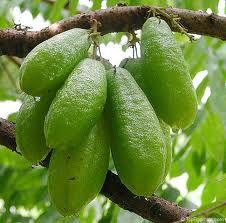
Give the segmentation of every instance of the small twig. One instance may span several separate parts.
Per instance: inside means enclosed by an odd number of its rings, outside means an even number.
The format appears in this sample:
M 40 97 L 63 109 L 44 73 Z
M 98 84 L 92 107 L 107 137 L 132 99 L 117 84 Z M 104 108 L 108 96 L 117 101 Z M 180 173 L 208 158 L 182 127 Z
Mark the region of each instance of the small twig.
M 99 44 L 99 37 L 101 33 L 99 32 L 98 31 L 98 27 L 102 26 L 101 25 L 101 23 L 100 23 L 95 19 L 91 19 L 90 22 L 91 27 L 90 30 L 90 38 L 92 39 L 93 45 L 93 59 L 96 59 L 97 49 L 99 50 L 100 56 L 101 57 L 100 49 Z
M 132 30 L 128 32 L 127 31 L 126 35 L 128 39 L 128 41 L 126 45 L 128 45 L 128 47 L 131 47 L 133 52 L 133 58 L 135 58 L 135 53 L 137 58 L 138 58 L 138 55 L 136 43 L 139 43 L 140 41 L 140 40 L 137 36 L 134 30 Z
M 136 58 L 138 58 L 138 54 L 137 47 L 135 44 L 135 46 Z
M 178 16 L 178 15 L 171 13 L 170 14 L 165 11 L 167 10 L 161 7 L 153 7 L 149 10 L 148 15 L 148 17 L 152 14 L 153 17 L 157 17 L 160 21 L 159 15 L 160 15 L 166 18 L 170 23 L 171 27 L 177 29 L 180 33 L 184 34 L 192 41 L 194 40 L 194 36 L 189 34 L 188 35 L 188 31 L 181 23 L 180 25 L 180 20 L 181 20 Z
M 220 204 L 215 206 L 216 207 L 212 207 L 196 214 L 192 215 L 191 216 L 189 219 L 195 218 L 201 216 L 208 217 L 209 214 L 217 209 L 220 209 L 226 206 L 226 201 L 224 201 L 224 202 Z
M 13 63 L 19 67 L 20 67 L 22 63 L 22 59 L 21 59 L 17 57 L 12 56 L 8 56 L 8 59 L 12 61 Z
M 135 57 L 135 55 L 134 46 L 132 46 L 133 56 L 133 60 Z
M 96 43 L 95 43 L 93 43 L 93 52 L 92 57 L 95 61 L 96 59 L 97 45 Z
M 102 56 L 101 52 L 100 45 L 98 45 L 98 50 L 100 58 L 100 62 L 102 60 Z

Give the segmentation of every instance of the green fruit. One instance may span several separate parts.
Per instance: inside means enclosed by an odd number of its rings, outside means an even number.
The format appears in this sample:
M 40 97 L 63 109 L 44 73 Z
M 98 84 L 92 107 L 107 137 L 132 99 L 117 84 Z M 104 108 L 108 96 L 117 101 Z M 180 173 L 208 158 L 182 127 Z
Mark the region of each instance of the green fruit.
M 142 61 L 142 59 L 140 58 L 126 58 L 122 60 L 119 66 L 125 69 L 130 72 L 130 73 L 133 77 L 139 86 L 143 91 L 146 95 L 150 102 L 151 104 L 150 98 L 148 93 L 149 93 L 147 86 L 146 86 L 143 74 Z
M 107 109 L 107 113 L 111 126 L 111 147 L 114 163 L 122 183 L 131 191 L 135 194 L 138 195 L 150 196 L 157 188 L 161 182 L 164 174 L 165 162 L 165 149 L 164 136 L 157 117 L 152 107 L 147 98 L 144 94 L 128 71 L 122 68 L 116 68 L 116 70 L 110 70 L 107 72 L 108 88 Z
M 153 106 L 157 114 L 168 124 L 175 130 L 181 128 L 183 129 L 189 127 L 193 122 L 196 116 L 197 110 L 197 100 L 195 91 L 193 87 L 189 72 L 184 59 L 182 52 L 166 22 L 152 17 L 145 22 L 142 29 L 141 46 L 142 61 L 143 73 L 149 92 Z
M 135 59 L 129 58 L 131 59 L 126 58 L 121 62 L 120 66 L 123 67 L 130 72 L 130 73 L 136 81 L 137 83 L 146 95 L 149 100 L 150 104 L 151 102 L 151 98 L 147 87 L 145 83 L 145 81 L 143 75 L 142 63 L 140 58 Z M 171 165 L 172 155 L 171 141 L 170 128 L 165 122 L 160 119 L 159 120 L 160 125 L 165 137 L 166 150 L 166 154 L 165 173 L 163 178 L 164 180 L 169 171 Z
M 36 163 L 43 159 L 50 149 L 46 145 L 44 134 L 44 121 L 53 97 L 53 95 L 50 95 L 36 99 L 31 96 L 27 95 L 23 103 L 17 116 L 16 123 L 16 140 L 17 146 L 25 158 L 33 163 Z
M 53 89 L 55 90 L 59 88 L 73 69 L 78 62 L 86 57 L 90 46 L 89 35 L 87 30 L 75 28 L 62 33 L 55 36 L 41 43 L 37 46 L 28 54 L 23 63 L 20 69 L 20 83 L 21 89 L 29 95 L 38 96 L 44 95 Z
M 170 129 L 169 125 L 168 125 L 160 119 L 159 118 L 159 122 L 165 138 L 166 150 L 166 155 L 165 170 L 163 178 L 163 182 L 168 173 L 170 169 L 172 160 L 172 151 L 171 138 Z
M 83 143 L 78 148 L 74 148 L 54 150 L 51 159 L 49 167 L 49 176 L 48 180 L 49 192 L 52 201 L 56 208 L 62 215 L 67 216 L 76 214 L 98 194 L 101 189 L 105 179 L 107 171 L 109 159 L 109 147 L 105 137 L 104 131 L 102 125 L 97 124 L 91 131 L 89 135 Z
M 97 121 L 101 116 L 105 104 L 107 91 L 107 86 L 106 73 L 103 65 L 99 62 L 88 58 L 81 61 L 75 68 L 62 87 L 57 93 L 51 105 L 45 121 L 45 135 L 48 146 L 52 148 L 59 148 L 72 147 L 70 146 L 76 147 L 90 131 Z

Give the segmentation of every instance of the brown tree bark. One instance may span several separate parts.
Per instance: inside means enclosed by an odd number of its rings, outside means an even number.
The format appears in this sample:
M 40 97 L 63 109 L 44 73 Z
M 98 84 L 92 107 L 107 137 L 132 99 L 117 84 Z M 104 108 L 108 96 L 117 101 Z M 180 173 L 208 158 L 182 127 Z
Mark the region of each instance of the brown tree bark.
M 99 28 L 99 30 L 103 35 L 112 32 L 126 32 L 132 30 L 136 30 L 141 28 L 147 17 L 149 10 L 153 10 L 157 7 L 149 6 L 132 6 L 116 7 L 79 14 L 75 16 L 64 19 L 40 31 L 29 31 L 21 30 L 21 31 L 13 29 L 0 30 L 0 55 L 6 55 L 24 57 L 38 44 L 59 33 L 76 27 L 88 29 L 90 28 L 90 20 L 95 19 L 102 24 Z M 178 16 L 181 20 L 180 21 L 181 25 L 190 33 L 210 36 L 225 40 L 226 38 L 226 17 L 222 17 L 214 14 L 208 14 L 203 12 L 193 11 L 185 9 L 173 8 L 167 8 L 165 12 L 171 14 Z M 169 23 L 173 31 L 179 31 L 177 27 L 174 27 Z M 169 22 L 163 15 L 162 18 Z

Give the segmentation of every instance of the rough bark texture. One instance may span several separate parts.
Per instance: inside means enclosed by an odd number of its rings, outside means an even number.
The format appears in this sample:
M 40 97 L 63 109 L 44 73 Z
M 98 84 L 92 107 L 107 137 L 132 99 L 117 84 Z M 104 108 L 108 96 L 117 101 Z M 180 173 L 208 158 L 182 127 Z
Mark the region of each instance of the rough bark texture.
M 146 219 L 154 222 L 163 223 L 171 223 L 176 221 L 180 221 L 188 217 L 191 212 L 188 209 L 182 208 L 165 200 L 154 195 L 149 198 L 139 197 L 131 193 L 120 181 L 119 177 L 110 171 L 108 171 L 106 179 L 102 189 L 101 193 L 115 203 L 124 209 L 135 213 Z M 11 150 L 18 153 L 16 149 L 15 132 L 15 124 L 11 123 L 4 119 L 0 118 L 0 144 L 5 146 Z M 43 167 L 48 167 L 49 160 L 51 155 L 51 152 L 45 160 L 40 163 Z
M 14 152 L 17 152 L 16 148 L 15 133 L 15 128 L 14 124 L 9 122 L 4 119 L 0 118 L 0 144 L 5 146 Z
M 131 212 L 133 212 L 146 219 L 155 222 L 167 223 L 172 222 L 181 221 L 187 218 L 191 212 L 189 210 L 180 207 L 175 204 L 153 195 L 148 199 L 144 197 L 137 196 L 131 193 L 120 181 L 119 177 L 110 171 L 109 170 L 103 187 L 101 193 L 107 197 L 112 201 L 122 208 Z
M 90 28 L 90 23 L 91 19 L 95 19 L 101 23 L 99 30 L 102 34 L 113 32 L 119 32 L 140 29 L 145 21 L 149 10 L 154 8 L 151 6 L 132 6 L 116 7 L 79 14 L 73 17 L 70 17 L 60 21 L 38 32 L 10 29 L 0 30 L 0 55 L 6 55 L 24 57 L 37 45 L 43 41 L 61 32 L 77 27 L 86 29 Z M 210 36 L 226 40 L 226 17 L 222 17 L 214 14 L 208 14 L 203 12 L 193 11 L 185 9 L 169 8 L 165 10 L 167 13 L 177 15 L 181 18 L 180 23 L 187 29 L 189 33 L 204 35 Z M 178 31 L 176 27 L 171 27 L 173 31 Z M 162 17 L 164 19 L 168 22 L 166 18 Z

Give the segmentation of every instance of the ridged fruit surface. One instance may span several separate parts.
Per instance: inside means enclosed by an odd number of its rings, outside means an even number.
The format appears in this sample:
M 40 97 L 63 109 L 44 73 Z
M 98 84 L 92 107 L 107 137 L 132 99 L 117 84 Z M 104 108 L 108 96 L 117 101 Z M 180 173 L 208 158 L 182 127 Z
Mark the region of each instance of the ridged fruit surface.
M 145 83 L 145 81 L 143 71 L 144 71 L 142 67 L 142 59 L 140 58 L 126 58 L 122 60 L 119 66 L 125 69 L 130 72 L 130 73 L 133 77 L 139 86 L 143 91 L 148 98 L 149 99 L 150 99 L 148 94 L 149 92 Z
M 165 138 L 166 150 L 166 155 L 165 170 L 163 178 L 163 182 L 165 179 L 165 178 L 170 170 L 172 159 L 172 147 L 171 138 L 170 129 L 169 125 L 168 125 L 160 119 L 159 118 L 159 122 Z
M 138 195 L 150 196 L 158 187 L 162 180 L 164 173 L 166 153 L 165 148 L 164 136 L 157 117 L 152 107 L 147 98 L 134 79 L 128 71 L 122 68 L 115 68 L 117 69 L 112 69 L 107 72 L 108 87 L 107 110 L 108 122 L 109 120 L 111 131 L 111 149 L 115 166 L 121 180 L 126 187 L 135 194 Z
M 16 138 L 17 146 L 21 152 L 24 157 L 32 163 L 36 163 L 42 159 L 48 153 L 49 149 L 46 145 L 46 141 L 44 135 L 44 121 L 50 105 L 52 101 L 53 95 L 47 95 L 39 99 L 35 99 L 34 97 L 27 95 L 21 107 L 17 116 L 16 125 Z
M 101 62 L 88 58 L 83 60 L 78 64 L 65 82 L 61 89 L 57 93 L 51 105 L 45 121 L 45 134 L 47 145 L 51 148 L 56 148 L 75 147 L 81 143 L 101 116 L 105 104 L 107 91 L 107 82 L 105 69 Z
M 22 90 L 28 94 L 34 96 L 40 96 L 46 94 L 51 90 L 55 90 L 59 88 L 74 68 L 76 64 L 87 56 L 90 45 L 89 35 L 87 30 L 75 28 L 59 34 L 41 43 L 37 46 L 28 54 L 23 63 L 20 69 L 20 85 Z
M 142 72 L 143 72 L 141 59 L 140 58 L 134 59 L 130 58 L 126 58 L 121 62 L 120 66 L 123 67 L 130 72 L 130 73 L 136 81 L 137 83 L 146 95 L 149 100 L 150 104 L 151 103 L 151 99 L 149 93 L 149 92 L 145 83 L 144 77 Z M 164 180 L 170 169 L 172 158 L 171 138 L 170 131 L 170 127 L 165 122 L 160 119 L 159 118 L 159 122 L 165 138 L 166 150 L 166 154 L 165 171 L 163 179 Z
M 107 173 L 109 158 L 109 147 L 102 126 L 98 124 L 92 129 L 90 133 L 81 145 L 76 148 L 54 150 L 50 160 L 49 171 L 48 184 L 50 197 L 54 205 L 61 214 L 65 216 L 68 216 L 76 214 L 96 196 L 102 188 Z
M 196 116 L 197 110 L 197 100 L 195 91 L 182 52 L 173 35 L 167 23 L 163 20 L 159 21 L 159 19 L 151 17 L 145 22 L 142 28 L 141 44 L 142 64 L 143 74 L 145 78 L 145 82 L 150 93 L 152 104 L 159 117 L 160 117 L 175 130 L 182 128 L 183 129 L 189 127 L 193 122 Z

